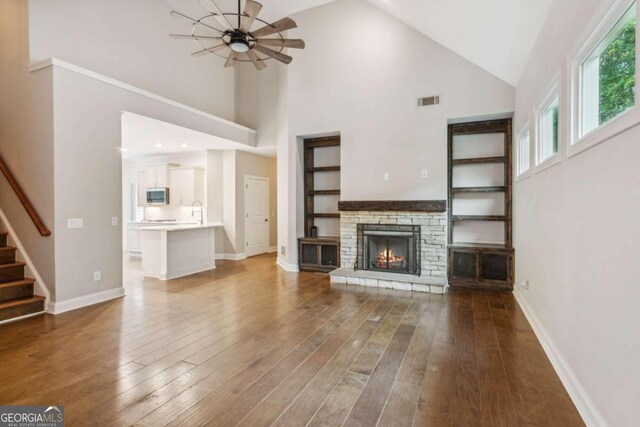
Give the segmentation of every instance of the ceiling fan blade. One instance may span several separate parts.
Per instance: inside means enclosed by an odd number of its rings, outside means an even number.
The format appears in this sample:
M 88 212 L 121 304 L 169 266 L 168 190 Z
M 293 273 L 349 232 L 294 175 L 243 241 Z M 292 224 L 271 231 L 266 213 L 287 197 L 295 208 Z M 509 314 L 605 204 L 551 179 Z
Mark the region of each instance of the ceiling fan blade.
M 170 34 L 170 37 L 176 39 L 192 39 L 190 40 L 197 39 L 204 39 L 219 40 L 223 39 L 220 37 L 206 36 L 192 35 L 172 34 Z
M 215 46 L 211 48 L 204 49 L 196 52 L 193 52 L 191 55 L 196 57 L 205 55 L 206 54 L 215 52 L 224 48 L 228 46 L 225 44 L 220 44 L 222 45 Z
M 252 35 L 256 38 L 262 37 L 287 30 L 296 28 L 297 24 L 290 18 L 284 18 L 280 20 L 269 25 L 263 27 L 252 33 Z
M 279 61 L 286 64 L 290 64 L 293 58 L 289 56 L 257 44 L 252 48 Z
M 258 56 L 253 50 L 250 50 L 246 52 L 246 53 L 249 58 L 252 62 L 256 69 L 261 70 L 265 68 L 267 66 L 265 62 L 261 59 Z
M 258 39 L 257 44 L 264 46 L 272 46 L 289 48 L 304 49 L 305 45 L 304 41 L 300 39 L 283 39 L 275 38 L 273 39 Z
M 213 0 L 200 0 L 201 4 L 210 12 L 211 12 L 218 21 L 222 25 L 228 30 L 232 30 L 234 29 L 218 7 Z
M 226 68 L 235 66 L 236 61 L 238 54 L 238 52 L 231 50 L 231 51 L 225 63 L 224 67 Z
M 202 25 L 215 31 L 221 33 L 223 33 L 223 31 L 192 18 L 176 11 L 172 11 L 171 10 L 170 15 L 174 17 L 178 17 L 183 18 L 192 22 L 192 23 Z
M 241 31 L 246 32 L 250 31 L 251 27 L 263 6 L 259 3 L 255 1 L 247 0 L 245 3 L 244 11 L 244 15 L 242 18 L 240 29 Z

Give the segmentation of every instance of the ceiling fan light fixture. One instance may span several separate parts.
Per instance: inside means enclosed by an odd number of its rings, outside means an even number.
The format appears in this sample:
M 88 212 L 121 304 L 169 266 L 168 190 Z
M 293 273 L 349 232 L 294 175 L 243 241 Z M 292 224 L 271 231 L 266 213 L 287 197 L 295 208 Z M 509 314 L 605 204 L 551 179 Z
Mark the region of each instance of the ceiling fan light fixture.
M 223 13 L 213 0 L 198 0 L 210 14 L 202 18 L 195 19 L 173 10 L 170 15 L 186 19 L 192 23 L 192 29 L 191 34 L 174 34 L 170 36 L 177 39 L 192 40 L 202 49 L 191 54 L 193 56 L 201 56 L 207 54 L 212 54 L 226 59 L 224 67 L 232 67 L 238 62 L 251 62 L 257 70 L 262 70 L 267 66 L 265 60 L 274 59 L 284 64 L 289 64 L 294 58 L 281 52 L 286 48 L 305 49 L 304 40 L 296 39 L 287 39 L 283 36 L 282 32 L 297 28 L 297 24 L 290 18 L 284 18 L 271 23 L 257 17 L 263 6 L 255 0 L 245 0 L 242 12 L 242 1 L 238 0 L 238 7 L 237 12 Z M 214 17 L 223 28 L 222 30 L 203 21 Z M 204 27 L 216 33 L 208 35 L 200 35 L 202 30 L 199 26 Z M 252 32 L 253 23 L 260 22 L 263 26 Z M 218 40 L 219 44 L 211 46 L 211 40 Z M 204 45 L 201 41 L 210 41 Z M 229 52 L 220 52 L 228 48 Z M 234 23 L 237 16 L 237 27 Z M 259 53 L 265 55 L 260 58 Z M 277 37 L 267 37 L 273 35 Z
M 234 51 L 239 53 L 243 53 L 247 52 L 250 48 L 249 42 L 247 40 L 245 34 L 233 34 L 230 39 L 229 43 L 229 47 Z

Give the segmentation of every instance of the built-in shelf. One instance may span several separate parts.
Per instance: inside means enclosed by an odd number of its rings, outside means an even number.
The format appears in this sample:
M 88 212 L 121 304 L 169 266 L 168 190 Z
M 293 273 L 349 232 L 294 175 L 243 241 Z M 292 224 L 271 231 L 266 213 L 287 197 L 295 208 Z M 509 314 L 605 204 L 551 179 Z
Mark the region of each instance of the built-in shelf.
M 338 189 L 335 189 L 331 190 L 317 190 L 311 191 L 307 194 L 311 196 L 316 195 L 340 195 L 340 190 Z
M 473 158 L 453 159 L 452 162 L 453 165 L 460 165 L 477 164 L 498 163 L 502 163 L 506 162 L 506 157 L 502 156 L 497 157 L 487 157 Z
M 312 236 L 308 237 L 303 237 L 298 239 L 301 241 L 306 242 L 327 243 L 339 243 L 340 241 L 340 237 L 338 236 Z
M 511 249 L 507 245 L 503 244 L 488 243 L 468 242 L 456 242 L 448 244 L 448 247 L 456 249 L 475 248 L 498 249 Z
M 339 219 L 341 214 L 337 213 L 312 213 L 307 215 L 309 219 L 310 218 L 322 218 L 329 219 L 334 218 Z
M 453 209 L 449 208 L 448 247 L 448 280 L 450 285 L 483 289 L 512 290 L 514 278 L 514 251 L 512 247 L 512 223 L 511 219 L 512 205 L 512 151 L 511 142 L 512 126 L 511 119 L 494 120 L 452 124 L 448 127 L 448 203 L 450 207 L 454 205 L 455 198 L 467 193 L 475 194 L 474 201 L 487 200 L 495 203 L 494 199 L 489 197 L 489 193 L 504 193 L 504 215 L 484 215 L 485 211 L 481 210 L 482 204 L 467 205 L 468 214 L 455 215 Z M 473 137 L 488 134 L 502 134 L 502 155 L 496 156 L 499 152 L 491 151 L 494 156 L 460 158 L 453 158 L 456 136 L 464 136 L 467 142 Z M 504 184 L 497 186 L 483 186 L 453 187 L 454 170 L 460 172 L 464 177 L 464 171 L 473 171 L 463 165 L 495 164 L 503 169 Z M 503 243 L 454 242 L 454 230 L 455 226 L 467 228 L 465 232 L 485 230 L 477 234 L 484 239 L 499 241 L 505 239 Z M 497 140 L 481 138 L 474 139 L 477 144 L 473 156 L 480 152 L 489 153 L 496 145 L 485 145 Z M 499 227 L 504 226 L 504 233 L 490 233 L 495 227 L 481 227 L 473 222 L 497 222 Z M 479 181 L 481 173 L 478 172 L 470 176 L 477 181 L 468 181 L 470 185 Z
M 338 198 L 328 198 L 323 196 L 339 196 L 341 193 L 339 188 L 326 189 L 316 189 L 316 174 L 341 171 L 340 165 L 315 166 L 316 152 L 321 153 L 323 148 L 340 147 L 340 136 L 305 139 L 304 144 L 304 188 L 305 200 L 304 213 L 305 217 L 304 236 L 299 238 L 299 271 L 329 272 L 340 266 L 340 238 L 333 236 L 312 236 L 318 233 L 319 229 L 326 234 L 327 220 L 322 227 L 317 227 L 315 219 L 321 219 L 330 220 L 333 224 L 340 219 L 340 214 L 336 212 L 332 213 L 325 212 L 337 209 Z M 316 197 L 323 197 L 322 206 L 324 213 L 316 212 Z M 321 183 L 319 187 L 337 184 L 327 184 L 323 179 L 317 179 Z
M 338 166 L 327 166 L 323 167 L 318 167 L 308 168 L 307 171 L 311 173 L 318 172 L 333 172 L 340 171 L 342 167 Z
M 496 215 L 453 215 L 452 218 L 453 221 L 506 221 L 506 216 Z
M 506 192 L 506 186 L 487 186 L 485 187 L 453 187 L 452 189 L 453 193 L 480 193 L 501 192 Z

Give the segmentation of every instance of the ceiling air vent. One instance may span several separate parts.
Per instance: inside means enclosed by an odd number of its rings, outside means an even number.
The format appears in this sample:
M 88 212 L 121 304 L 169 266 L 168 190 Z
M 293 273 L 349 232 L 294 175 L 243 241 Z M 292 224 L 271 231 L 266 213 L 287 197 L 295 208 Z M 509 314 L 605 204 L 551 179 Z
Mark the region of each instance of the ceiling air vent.
M 440 97 L 437 95 L 433 95 L 435 96 L 423 97 L 418 99 L 418 106 L 421 107 L 431 106 L 440 104 Z

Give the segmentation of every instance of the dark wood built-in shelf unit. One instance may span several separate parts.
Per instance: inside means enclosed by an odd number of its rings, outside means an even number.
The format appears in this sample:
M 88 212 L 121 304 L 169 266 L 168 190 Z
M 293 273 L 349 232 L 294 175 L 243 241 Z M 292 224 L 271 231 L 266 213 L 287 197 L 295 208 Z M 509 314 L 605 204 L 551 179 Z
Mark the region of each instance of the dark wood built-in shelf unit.
M 512 245 L 512 126 L 511 119 L 502 119 L 467 123 L 451 124 L 448 128 L 448 213 L 449 219 L 448 242 L 448 279 L 451 286 L 469 287 L 502 290 L 512 290 L 514 278 L 514 251 Z M 464 135 L 493 134 L 504 134 L 504 150 L 501 156 L 463 158 L 454 158 L 455 136 Z M 496 164 L 504 164 L 504 185 L 499 186 L 453 187 L 454 168 L 463 168 L 469 165 Z M 504 193 L 504 215 L 476 215 L 470 214 L 454 215 L 453 203 L 455 196 L 466 193 L 476 194 L 479 198 L 485 193 Z M 504 222 L 504 244 L 465 242 L 454 242 L 454 229 L 457 224 L 472 221 Z
M 339 267 L 340 261 L 340 236 L 312 236 L 312 230 L 316 219 L 326 219 L 339 221 L 340 217 L 336 207 L 336 212 L 315 212 L 315 198 L 319 197 L 340 195 L 340 188 L 320 189 L 315 188 L 315 178 L 317 174 L 323 173 L 340 172 L 340 165 L 322 166 L 315 166 L 315 150 L 330 147 L 340 147 L 340 136 L 307 139 L 303 141 L 304 163 L 304 227 L 305 237 L 299 238 L 299 269 L 302 271 L 329 272 Z

